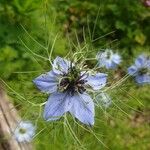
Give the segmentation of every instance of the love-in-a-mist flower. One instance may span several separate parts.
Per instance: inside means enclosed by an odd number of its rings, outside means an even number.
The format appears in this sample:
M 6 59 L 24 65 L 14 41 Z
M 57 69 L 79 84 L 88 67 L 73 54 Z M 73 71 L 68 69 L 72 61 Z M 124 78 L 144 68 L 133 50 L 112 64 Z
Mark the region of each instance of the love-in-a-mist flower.
M 105 108 L 108 108 L 112 103 L 112 101 L 110 97 L 107 93 L 101 92 L 103 93 L 101 93 L 96 96 L 97 104 Z
M 29 121 L 22 121 L 19 123 L 18 124 L 14 132 L 14 136 L 17 141 L 20 142 L 30 142 L 35 134 L 35 129 L 36 129 L 34 125 Z
M 135 77 L 136 82 L 140 84 L 149 83 L 150 83 L 150 57 L 147 56 L 143 54 L 141 55 L 135 60 L 135 64 L 128 68 L 128 74 Z
M 116 65 L 119 65 L 121 61 L 121 58 L 119 54 L 115 53 L 112 53 L 114 52 L 110 49 L 106 49 L 106 50 L 102 52 L 98 52 L 96 58 L 98 61 L 99 68 L 100 67 L 106 67 L 108 69 L 114 69 L 118 66 Z
M 99 73 L 92 75 L 91 75 L 86 71 L 81 70 L 78 66 L 71 62 L 67 60 L 57 56 L 52 65 L 52 69 L 51 71 L 41 75 L 34 80 L 34 82 L 38 88 L 42 91 L 47 93 L 50 94 L 50 95 L 44 109 L 44 117 L 47 121 L 51 121 L 59 119 L 62 116 L 67 112 L 68 112 L 73 116 L 83 123 L 89 125 L 93 125 L 94 123 L 94 114 L 95 116 L 94 107 L 94 103 L 92 99 L 88 93 L 87 89 L 91 88 L 91 89 L 96 91 L 100 89 L 106 85 L 106 79 L 107 75 L 103 73 Z

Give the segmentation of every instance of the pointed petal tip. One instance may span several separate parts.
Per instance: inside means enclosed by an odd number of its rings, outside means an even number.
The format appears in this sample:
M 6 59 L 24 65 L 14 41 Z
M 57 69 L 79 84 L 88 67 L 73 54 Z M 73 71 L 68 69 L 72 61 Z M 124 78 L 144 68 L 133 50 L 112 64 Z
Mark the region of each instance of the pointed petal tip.
M 86 125 L 87 125 L 91 126 L 94 125 L 94 118 L 95 114 L 94 109 L 94 105 L 93 101 L 90 96 L 86 93 L 78 95 L 76 95 L 74 96 L 72 100 L 73 100 L 73 104 L 70 110 L 69 111 L 73 117 L 77 118 L 79 121 Z
M 34 80 L 31 81 L 36 85 L 37 79 L 36 81 L 36 77 Z
M 87 123 L 88 126 L 93 127 L 94 125 L 94 118 L 92 121 Z

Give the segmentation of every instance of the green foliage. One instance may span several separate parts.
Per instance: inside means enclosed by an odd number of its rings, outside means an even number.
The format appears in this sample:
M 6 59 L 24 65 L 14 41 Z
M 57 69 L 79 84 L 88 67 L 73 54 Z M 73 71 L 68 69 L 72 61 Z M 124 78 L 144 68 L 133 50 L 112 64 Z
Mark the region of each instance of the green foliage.
M 58 22 L 60 22 L 64 24 L 64 26 L 63 30 L 70 32 L 72 32 L 76 29 L 78 31 L 78 35 L 82 34 L 83 27 L 86 28 L 86 35 L 88 35 L 88 26 L 90 27 L 91 35 L 93 32 L 93 37 L 91 38 L 95 39 L 106 34 L 110 33 L 112 31 L 116 31 L 105 38 L 101 39 L 94 43 L 92 43 L 99 46 L 118 38 L 119 44 L 119 48 L 124 49 L 128 49 L 128 53 L 134 50 L 133 49 L 138 46 L 140 47 L 149 45 L 150 37 L 150 32 L 149 28 L 150 20 L 150 13 L 149 8 L 144 7 L 141 1 L 137 0 L 131 1 L 107 0 L 108 1 L 93 1 L 89 0 L 79 1 L 74 0 L 72 1 L 66 0 L 68 1 L 55 1 L 57 11 L 58 11 Z M 97 22 L 96 19 L 96 15 L 97 17 Z M 58 7 L 58 3 L 60 7 Z
M 0 58 L 0 73 L 2 78 L 7 79 L 17 79 L 17 74 L 14 74 L 14 72 L 27 71 L 37 70 L 39 66 L 43 65 L 43 60 L 37 58 L 32 54 L 34 53 L 38 55 L 42 55 L 48 58 L 47 52 L 45 48 L 46 48 L 50 51 L 57 33 L 57 27 L 54 26 L 54 13 L 51 13 L 52 9 L 51 7 L 47 13 L 46 11 L 46 4 L 39 0 L 33 1 L 35 0 L 29 0 L 25 1 L 19 0 L 13 0 L 11 1 L 0 1 Z M 60 36 L 62 36 L 59 32 L 59 41 L 57 38 L 54 47 L 53 54 L 62 55 L 66 52 L 66 41 Z M 46 46 L 49 45 L 49 47 Z

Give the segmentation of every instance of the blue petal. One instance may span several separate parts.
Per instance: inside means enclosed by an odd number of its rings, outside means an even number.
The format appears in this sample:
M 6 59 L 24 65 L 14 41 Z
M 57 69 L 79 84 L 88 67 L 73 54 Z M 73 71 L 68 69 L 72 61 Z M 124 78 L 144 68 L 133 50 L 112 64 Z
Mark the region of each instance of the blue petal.
M 100 67 L 104 67 L 106 64 L 107 58 L 106 60 L 107 56 L 107 53 L 105 52 L 98 52 L 96 56 L 96 58 L 98 61 L 99 68 Z
M 150 69 L 150 57 L 147 61 L 147 68 Z
M 96 75 L 92 75 L 90 76 L 86 79 L 87 81 L 86 85 L 87 84 L 90 85 L 94 90 L 98 90 L 102 88 L 106 85 L 107 78 L 107 74 L 101 73 L 97 73 Z
M 94 118 L 95 114 L 94 109 L 94 104 L 91 98 L 88 94 L 84 93 L 85 94 L 81 94 L 77 95 L 77 94 L 72 97 L 72 100 L 73 104 L 69 111 L 70 113 L 80 121 L 85 124 L 90 125 L 94 125 Z
M 66 93 L 55 93 L 53 94 L 49 97 L 47 102 L 45 106 L 44 112 L 44 116 L 43 114 L 45 120 L 50 121 L 59 119 L 63 114 L 69 110 L 72 105 L 71 97 Z
M 33 81 L 38 88 L 43 92 L 49 93 L 53 93 L 53 92 L 57 91 L 57 87 L 58 81 L 56 74 L 52 71 L 49 72 L 45 74 L 43 74 L 38 77 L 34 80 Z
M 106 65 L 106 68 L 109 69 L 115 69 L 117 66 L 117 64 L 113 62 L 111 62 L 111 63 Z
M 106 59 L 104 62 L 107 69 L 112 69 L 116 67 L 116 64 L 114 63 L 113 62 L 111 59 Z
M 135 79 L 138 84 L 147 84 L 145 83 L 150 84 L 150 75 L 144 74 L 146 75 L 140 75 L 136 76 L 136 78 Z
M 67 60 L 57 56 L 53 63 L 53 71 L 58 74 L 61 74 L 68 73 L 68 70 L 71 66 L 71 62 Z
M 80 80 L 86 80 L 86 78 L 87 78 L 89 74 L 88 75 L 87 71 L 82 71 L 80 75 Z
M 121 61 L 121 57 L 117 54 L 113 54 L 112 56 L 112 60 L 115 64 L 119 64 Z
M 128 70 L 128 74 L 134 76 L 136 76 L 136 74 L 138 70 L 138 68 L 137 67 L 133 65 L 134 66 L 129 67 Z
M 140 55 L 135 61 L 135 65 L 139 68 L 144 67 L 146 64 L 147 59 L 146 59 L 145 55 Z

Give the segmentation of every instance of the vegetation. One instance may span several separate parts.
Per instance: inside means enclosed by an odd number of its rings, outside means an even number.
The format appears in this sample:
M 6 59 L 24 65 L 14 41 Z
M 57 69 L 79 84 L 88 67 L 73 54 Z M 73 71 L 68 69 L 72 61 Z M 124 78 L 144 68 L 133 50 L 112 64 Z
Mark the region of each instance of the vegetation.
M 123 150 L 121 149 L 138 150 L 146 150 L 150 148 L 149 139 L 150 122 L 149 85 L 140 86 L 136 84 L 133 78 L 129 77 L 121 82 L 121 80 L 127 73 L 127 69 L 134 61 L 137 56 L 142 53 L 150 54 L 150 49 L 149 45 L 150 37 L 150 8 L 144 6 L 142 2 L 138 0 L 130 1 L 109 0 L 105 1 L 95 0 L 94 1 L 88 0 L 71 0 L 61 0 L 57 1 L 53 0 L 28 0 L 24 1 L 20 0 L 0 0 L 0 78 L 18 111 L 24 120 L 31 120 L 37 127 L 37 133 L 33 141 L 36 150 L 42 150 L 57 149 L 67 149 L 71 150 L 84 148 L 97 150 L 102 149 Z M 65 57 L 70 51 L 75 52 L 86 45 L 88 45 L 88 49 L 93 52 L 88 54 L 89 59 L 94 57 L 100 49 L 110 48 L 119 53 L 122 57 L 122 63 L 115 71 L 102 69 L 109 74 L 109 83 L 119 83 L 114 89 L 107 91 L 112 98 L 113 102 L 112 106 L 105 110 L 96 109 L 95 125 L 91 128 L 83 125 L 81 126 L 79 122 L 75 123 L 70 115 L 64 124 L 63 119 L 57 122 L 45 122 L 42 117 L 43 107 L 33 105 L 45 102 L 47 95 L 39 92 L 32 83 L 32 80 L 39 75 L 51 69 L 49 63 L 46 59 L 53 48 L 52 59 L 59 55 Z M 92 69 L 95 60 L 93 61 L 87 61 Z

